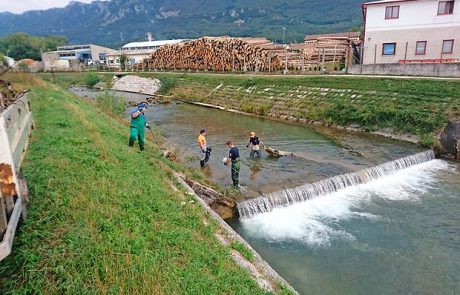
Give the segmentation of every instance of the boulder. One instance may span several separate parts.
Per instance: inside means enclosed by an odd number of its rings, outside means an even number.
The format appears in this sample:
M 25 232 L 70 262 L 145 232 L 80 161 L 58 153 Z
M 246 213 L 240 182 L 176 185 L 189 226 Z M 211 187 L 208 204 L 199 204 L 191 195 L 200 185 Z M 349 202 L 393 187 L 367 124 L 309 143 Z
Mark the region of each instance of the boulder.
M 460 121 L 456 121 L 454 122 L 449 122 L 446 126 L 440 137 L 440 141 L 443 148 L 445 152 L 452 155 L 458 160 L 460 160 Z

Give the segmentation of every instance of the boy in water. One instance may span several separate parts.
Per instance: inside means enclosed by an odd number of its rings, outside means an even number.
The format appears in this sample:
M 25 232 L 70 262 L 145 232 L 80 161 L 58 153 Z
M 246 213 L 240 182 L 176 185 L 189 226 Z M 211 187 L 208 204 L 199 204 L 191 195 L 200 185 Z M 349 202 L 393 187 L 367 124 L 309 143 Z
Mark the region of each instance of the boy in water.
M 200 165 L 201 167 L 205 167 L 210 157 L 211 149 L 207 147 L 207 144 L 205 136 L 206 136 L 206 131 L 207 130 L 203 129 L 201 130 L 197 140 L 200 150 L 201 153 L 203 153 L 202 157 L 200 161 Z
M 251 159 L 252 158 L 257 154 L 258 159 L 259 158 L 261 157 L 260 146 L 261 142 L 263 144 L 256 135 L 256 133 L 255 132 L 251 132 L 250 135 L 249 143 L 247 145 L 248 148 L 251 144 L 252 145 L 250 155 Z

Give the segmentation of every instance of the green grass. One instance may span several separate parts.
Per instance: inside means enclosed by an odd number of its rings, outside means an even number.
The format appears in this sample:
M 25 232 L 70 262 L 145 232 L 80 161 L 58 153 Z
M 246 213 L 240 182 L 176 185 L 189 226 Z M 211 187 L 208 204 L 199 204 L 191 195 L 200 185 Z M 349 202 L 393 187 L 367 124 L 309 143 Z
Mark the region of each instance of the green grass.
M 230 248 L 221 245 L 214 236 L 217 227 L 212 221 L 207 226 L 202 223 L 208 217 L 197 204 L 180 205 L 184 201 L 188 201 L 190 197 L 171 188 L 174 180 L 158 149 L 148 143 L 146 153 L 140 153 L 137 148 L 127 148 L 128 128 L 117 120 L 103 113 L 92 104 L 74 97 L 63 89 L 45 83 L 42 87 L 35 87 L 30 95 L 33 113 L 36 125 L 23 167 L 30 193 L 29 215 L 15 239 L 14 253 L 0 264 L 0 294 L 264 294 L 246 272 L 237 266 L 229 256 Z M 62 83 L 67 87 L 69 79 Z
M 249 261 L 253 262 L 255 258 L 252 251 L 249 250 L 246 246 L 239 242 L 233 241 L 231 244 L 232 249 L 236 250 L 237 251 L 241 254 Z

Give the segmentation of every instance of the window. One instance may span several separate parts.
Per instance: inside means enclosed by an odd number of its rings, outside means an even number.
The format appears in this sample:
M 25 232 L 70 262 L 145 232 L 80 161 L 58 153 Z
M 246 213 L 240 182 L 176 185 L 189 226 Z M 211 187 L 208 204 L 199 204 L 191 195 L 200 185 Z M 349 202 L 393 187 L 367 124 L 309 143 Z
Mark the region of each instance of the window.
M 382 51 L 382 55 L 395 55 L 396 47 L 396 43 L 384 43 L 383 46 Z
M 455 1 L 440 1 L 438 5 L 438 15 L 442 15 L 453 14 L 454 2 Z
M 426 49 L 427 41 L 417 41 L 416 46 L 416 50 L 415 54 L 418 55 L 425 55 L 426 53 Z
M 443 41 L 442 52 L 444 54 L 449 54 L 453 53 L 453 50 L 454 40 L 445 40 Z
M 386 8 L 385 15 L 385 19 L 398 19 L 399 17 L 399 10 L 400 6 L 387 6 Z

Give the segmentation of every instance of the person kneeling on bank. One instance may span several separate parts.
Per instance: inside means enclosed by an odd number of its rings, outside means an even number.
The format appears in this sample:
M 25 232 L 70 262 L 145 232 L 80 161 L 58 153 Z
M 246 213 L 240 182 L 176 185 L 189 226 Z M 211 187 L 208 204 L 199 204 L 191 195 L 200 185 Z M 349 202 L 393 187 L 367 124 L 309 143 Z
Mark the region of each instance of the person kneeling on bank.
M 239 187 L 239 181 L 240 163 L 240 159 L 239 150 L 235 145 L 233 141 L 230 140 L 226 142 L 226 146 L 230 149 L 228 158 L 224 158 L 224 164 L 227 165 L 231 163 L 231 176 L 233 183 L 233 188 L 238 189 Z
M 140 150 L 143 151 L 145 143 L 145 127 L 151 130 L 151 126 L 147 122 L 145 116 L 145 111 L 147 108 L 147 103 L 140 103 L 137 108 L 137 109 L 131 112 L 131 121 L 130 130 L 129 147 L 133 147 L 136 140 L 140 141 L 139 142 Z

